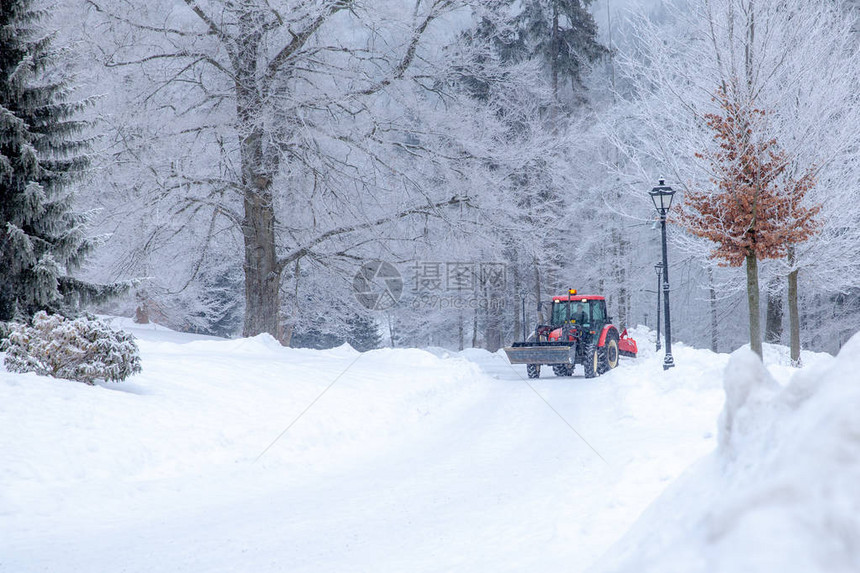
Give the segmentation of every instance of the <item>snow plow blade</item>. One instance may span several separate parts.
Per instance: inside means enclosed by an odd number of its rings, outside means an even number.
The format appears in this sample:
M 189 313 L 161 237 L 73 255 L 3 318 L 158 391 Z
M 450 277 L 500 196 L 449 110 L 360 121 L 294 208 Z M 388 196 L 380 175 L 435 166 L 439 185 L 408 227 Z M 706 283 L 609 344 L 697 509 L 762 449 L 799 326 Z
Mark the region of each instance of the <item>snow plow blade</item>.
M 556 343 L 546 343 L 537 345 L 533 343 L 514 343 L 513 347 L 505 347 L 504 350 L 511 364 L 574 364 L 575 350 L 575 346 L 571 344 L 567 343 L 560 344 Z

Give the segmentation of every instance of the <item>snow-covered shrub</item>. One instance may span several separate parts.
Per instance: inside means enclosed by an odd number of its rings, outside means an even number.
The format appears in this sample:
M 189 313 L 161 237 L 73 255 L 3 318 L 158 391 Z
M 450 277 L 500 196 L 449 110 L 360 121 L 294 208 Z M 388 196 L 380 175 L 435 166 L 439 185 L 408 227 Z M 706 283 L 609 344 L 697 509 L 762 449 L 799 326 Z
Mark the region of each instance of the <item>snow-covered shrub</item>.
M 91 385 L 98 379 L 119 382 L 141 371 L 139 349 L 132 335 L 112 328 L 100 320 L 87 318 L 67 319 L 59 315 L 49 315 L 43 311 L 34 316 L 31 326 L 20 323 L 11 323 L 9 338 L 1 344 L 6 352 L 5 365 L 10 372 L 30 372 L 84 382 Z

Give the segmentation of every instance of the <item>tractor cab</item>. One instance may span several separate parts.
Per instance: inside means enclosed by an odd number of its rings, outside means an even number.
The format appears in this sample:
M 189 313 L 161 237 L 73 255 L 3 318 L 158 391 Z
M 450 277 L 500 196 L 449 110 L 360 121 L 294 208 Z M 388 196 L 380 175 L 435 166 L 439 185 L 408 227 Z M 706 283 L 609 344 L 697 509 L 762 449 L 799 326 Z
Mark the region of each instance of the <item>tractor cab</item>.
M 593 295 L 579 295 L 573 294 L 553 297 L 550 319 L 550 324 L 557 327 L 567 324 L 571 324 L 587 330 L 601 330 L 603 325 L 612 321 L 607 317 L 605 297 Z

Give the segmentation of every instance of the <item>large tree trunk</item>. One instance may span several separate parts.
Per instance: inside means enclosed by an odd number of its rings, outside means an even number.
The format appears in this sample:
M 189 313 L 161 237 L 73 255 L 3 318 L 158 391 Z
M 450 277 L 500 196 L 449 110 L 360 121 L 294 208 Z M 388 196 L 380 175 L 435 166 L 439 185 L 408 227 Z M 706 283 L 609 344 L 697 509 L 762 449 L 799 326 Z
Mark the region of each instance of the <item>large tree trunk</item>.
M 243 336 L 253 336 L 266 332 L 281 341 L 279 314 L 280 310 L 279 288 L 282 270 L 278 265 L 274 224 L 275 218 L 271 185 L 273 168 L 266 163 L 262 131 L 256 119 L 264 105 L 257 83 L 256 73 L 261 32 L 250 16 L 240 19 L 241 33 L 241 48 L 236 80 L 237 111 L 240 146 L 244 214 L 242 224 L 244 247 L 245 307 Z
M 279 288 L 281 273 L 277 259 L 275 246 L 274 213 L 270 192 L 254 184 L 246 187 L 244 202 L 243 234 L 244 242 L 245 310 L 243 336 L 248 337 L 267 332 L 280 341 L 279 314 L 280 307 Z
M 792 365 L 798 367 L 802 366 L 800 353 L 801 349 L 800 338 L 800 322 L 798 304 L 798 276 L 799 270 L 795 268 L 788 276 L 788 304 L 790 328 L 790 355 Z
M 760 306 L 760 299 L 757 260 L 755 254 L 747 254 L 746 259 L 747 291 L 749 318 L 749 322 L 750 344 L 751 348 L 760 358 L 763 356 L 762 345 Z
M 782 295 L 778 287 L 778 279 L 768 285 L 767 296 L 765 336 L 765 341 L 774 344 L 780 344 L 783 327 L 783 318 L 784 312 Z

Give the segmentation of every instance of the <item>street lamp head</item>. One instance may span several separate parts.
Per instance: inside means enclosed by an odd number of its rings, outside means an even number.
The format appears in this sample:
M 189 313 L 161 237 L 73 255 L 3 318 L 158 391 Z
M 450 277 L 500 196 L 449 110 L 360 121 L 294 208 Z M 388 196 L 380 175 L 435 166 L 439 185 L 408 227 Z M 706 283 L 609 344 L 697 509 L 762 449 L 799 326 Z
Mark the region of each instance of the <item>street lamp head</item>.
M 655 271 L 658 277 L 662 276 L 663 262 L 659 262 L 654 265 Z
M 659 184 L 650 191 L 649 194 L 654 204 L 656 209 L 662 217 L 665 217 L 671 207 L 674 194 L 674 190 L 669 186 L 665 185 L 665 180 L 660 178 Z

